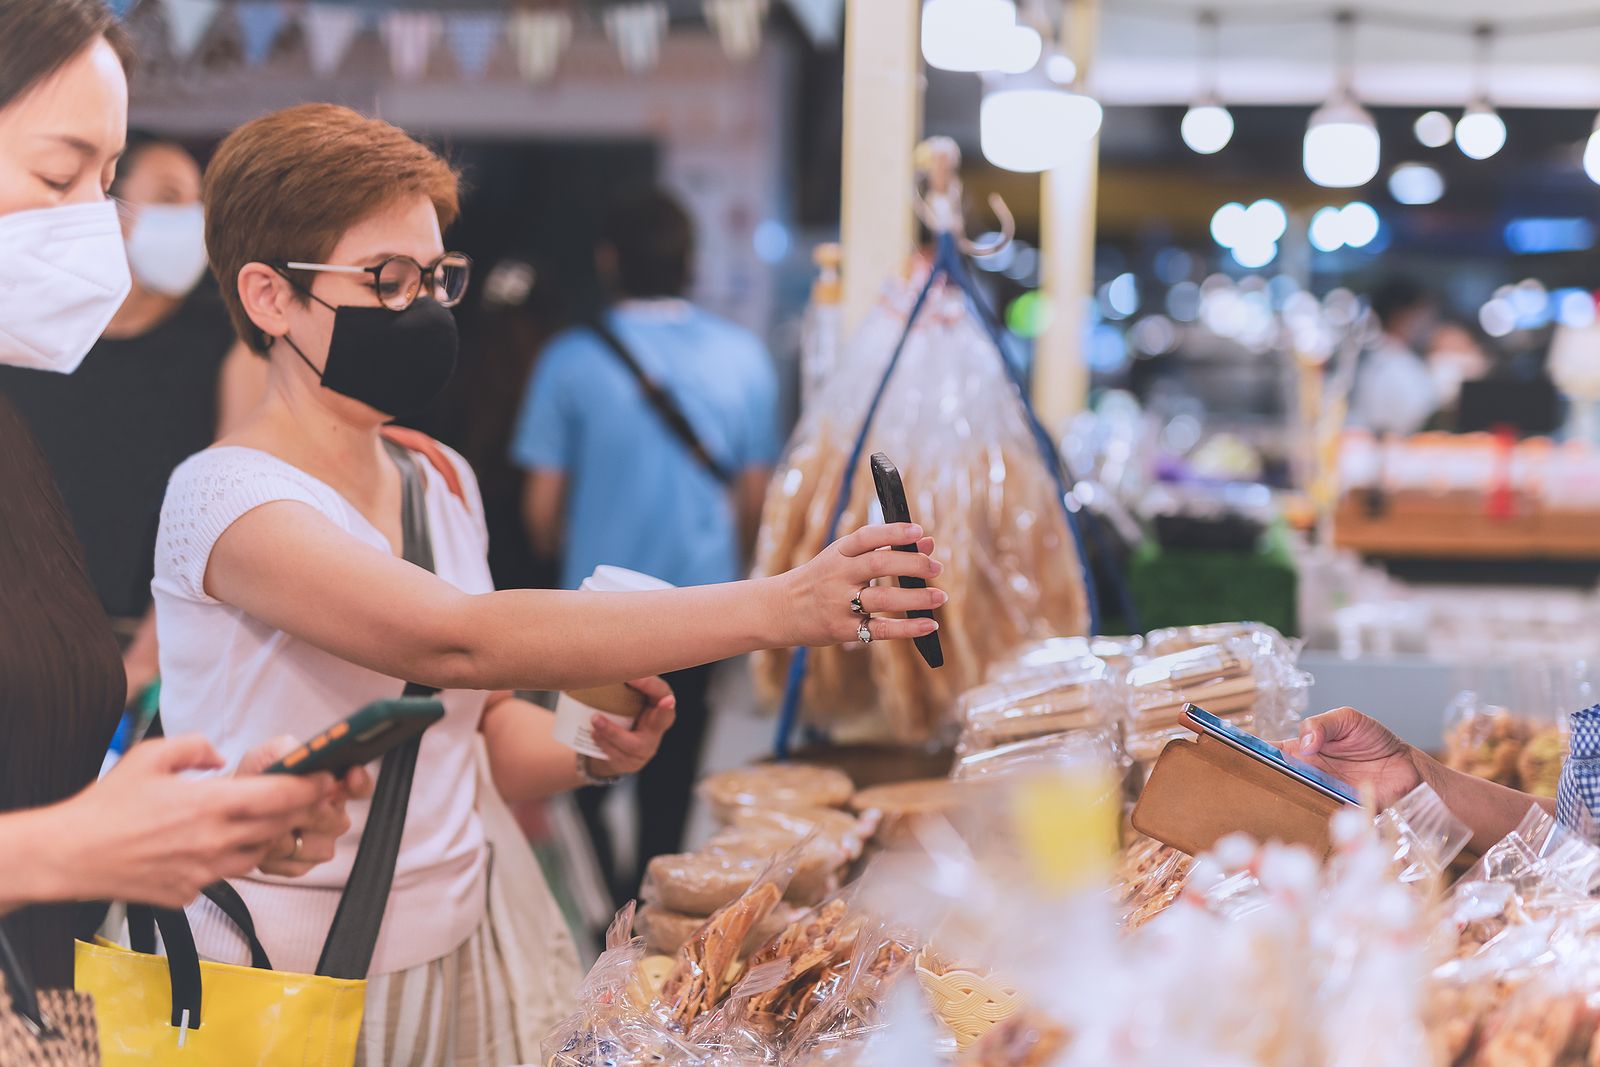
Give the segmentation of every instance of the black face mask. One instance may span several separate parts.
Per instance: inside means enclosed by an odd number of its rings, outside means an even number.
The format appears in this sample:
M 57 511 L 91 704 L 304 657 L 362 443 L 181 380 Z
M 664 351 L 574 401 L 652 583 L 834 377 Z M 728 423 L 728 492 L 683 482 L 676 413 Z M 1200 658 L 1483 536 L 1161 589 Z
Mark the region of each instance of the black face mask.
M 312 299 L 334 311 L 335 320 L 325 367 L 320 372 L 287 335 L 283 339 L 319 376 L 322 386 L 396 418 L 421 413 L 440 395 L 455 371 L 459 337 L 452 312 L 432 299 L 419 297 L 409 308 L 398 312 L 380 307 L 342 306 L 336 308 L 311 295 Z

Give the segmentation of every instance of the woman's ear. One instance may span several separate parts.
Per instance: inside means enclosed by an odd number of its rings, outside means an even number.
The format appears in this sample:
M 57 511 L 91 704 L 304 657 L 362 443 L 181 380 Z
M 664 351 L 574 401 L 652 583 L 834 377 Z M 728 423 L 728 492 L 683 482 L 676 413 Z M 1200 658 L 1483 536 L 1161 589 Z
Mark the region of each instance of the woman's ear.
M 238 294 L 247 315 L 253 323 L 269 340 L 284 336 L 289 331 L 288 309 L 293 299 L 293 293 L 287 279 L 267 265 L 252 261 L 241 268 L 237 280 Z

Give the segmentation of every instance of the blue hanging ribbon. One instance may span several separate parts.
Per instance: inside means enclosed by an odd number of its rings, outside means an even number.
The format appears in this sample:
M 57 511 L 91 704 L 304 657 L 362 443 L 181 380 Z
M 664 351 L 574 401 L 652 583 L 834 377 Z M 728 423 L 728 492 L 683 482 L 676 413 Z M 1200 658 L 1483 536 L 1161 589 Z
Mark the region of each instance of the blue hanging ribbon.
M 902 332 L 866 410 L 844 471 L 825 540 L 830 544 L 837 536 L 838 526 L 847 507 L 873 421 L 913 329 L 934 287 L 942 277 L 949 277 L 963 292 L 994 343 L 997 356 L 1014 386 L 1044 461 L 1057 489 L 1057 499 L 1077 549 L 1084 573 L 1090 635 L 1100 634 L 1099 599 L 1076 517 L 1067 503 L 1067 489 L 1058 450 L 1035 414 L 1019 375 L 1006 356 L 1001 329 L 983 302 L 952 234 L 939 235 L 934 263 L 912 306 Z M 775 741 L 775 755 L 780 760 L 788 757 L 799 710 L 802 687 L 809 660 L 809 648 L 803 647 L 793 650 Z
M 453 14 L 448 17 L 445 28 L 446 41 L 464 78 L 470 81 L 480 81 L 486 73 L 503 29 L 503 17 L 495 12 Z
M 235 14 L 240 28 L 242 51 L 247 64 L 252 67 L 259 66 L 268 58 L 272 47 L 287 19 L 285 5 L 279 0 L 244 0 L 236 5 Z
M 137 0 L 107 0 L 107 6 L 118 19 L 125 19 L 134 5 L 139 1 Z

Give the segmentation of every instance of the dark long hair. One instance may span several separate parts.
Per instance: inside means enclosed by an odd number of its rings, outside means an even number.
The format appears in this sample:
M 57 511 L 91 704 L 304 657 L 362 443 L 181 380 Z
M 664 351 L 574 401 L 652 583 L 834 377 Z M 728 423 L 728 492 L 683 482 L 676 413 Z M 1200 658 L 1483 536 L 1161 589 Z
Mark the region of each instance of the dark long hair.
M 133 64 L 132 42 L 114 15 L 101 0 L 0 0 L 0 109 L 5 108 L 100 39 L 108 40 L 127 69 Z
M 0 812 L 46 805 L 68 797 L 94 781 L 122 707 L 125 683 L 116 643 L 88 580 L 71 524 L 43 458 L 10 403 L 0 395 L 0 561 Z M 101 0 L 0 0 L 0 110 L 4 110 L 100 39 L 109 41 L 127 67 L 132 51 L 123 30 Z M 62 904 L 22 909 L 4 918 L 4 930 L 42 986 L 72 986 L 72 939 L 91 930 L 95 912 L 85 905 Z M 5 865 L 33 862 L 32 856 L 6 857 Z

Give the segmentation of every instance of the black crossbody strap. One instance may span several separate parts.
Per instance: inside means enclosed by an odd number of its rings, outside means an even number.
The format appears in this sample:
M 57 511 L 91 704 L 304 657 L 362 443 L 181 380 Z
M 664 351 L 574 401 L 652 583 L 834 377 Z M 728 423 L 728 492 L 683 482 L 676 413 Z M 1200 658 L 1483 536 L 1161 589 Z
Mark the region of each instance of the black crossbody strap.
M 29 974 L 5 934 L 4 929 L 0 927 L 0 977 L 10 998 L 12 1010 L 30 1023 L 38 1033 L 48 1029 L 39 1007 L 36 988 Z
M 712 455 L 701 440 L 672 394 L 648 375 L 624 343 L 604 322 L 597 319 L 588 326 L 617 356 L 637 381 L 646 400 L 672 433 L 688 450 L 695 459 L 725 487 L 733 487 L 735 474 Z
M 405 824 L 421 736 L 384 755 L 361 843 L 315 973 L 334 978 L 366 979 L 388 901 Z M 415 565 L 433 572 L 434 559 L 427 515 L 423 477 L 411 453 L 400 446 L 384 442 L 402 476 L 402 506 L 403 558 Z M 408 682 L 405 696 L 433 696 L 437 689 Z

